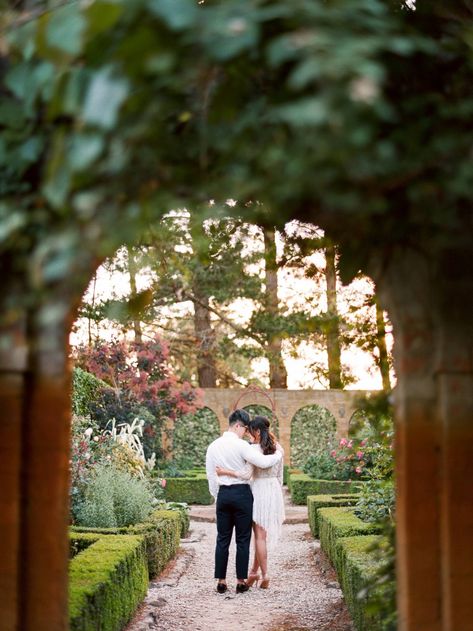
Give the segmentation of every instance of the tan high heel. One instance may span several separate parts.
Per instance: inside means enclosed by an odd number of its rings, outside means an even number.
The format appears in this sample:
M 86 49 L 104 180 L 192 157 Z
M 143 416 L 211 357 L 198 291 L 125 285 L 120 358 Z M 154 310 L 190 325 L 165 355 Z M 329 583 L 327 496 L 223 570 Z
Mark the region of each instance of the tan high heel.
M 263 577 L 260 583 L 260 588 L 264 589 L 268 589 L 269 587 L 270 580 L 269 577 Z
M 259 573 L 255 572 L 256 573 L 250 572 L 248 576 L 247 583 L 247 585 L 251 587 L 256 581 L 256 585 L 260 579 Z

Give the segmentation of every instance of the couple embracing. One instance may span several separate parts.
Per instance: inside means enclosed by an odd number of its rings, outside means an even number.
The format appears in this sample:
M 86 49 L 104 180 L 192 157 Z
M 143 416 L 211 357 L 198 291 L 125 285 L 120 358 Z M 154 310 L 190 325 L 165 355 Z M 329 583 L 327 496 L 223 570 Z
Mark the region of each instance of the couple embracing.
M 217 591 L 224 594 L 227 590 L 226 577 L 230 542 L 235 529 L 236 547 L 236 593 L 246 592 L 255 582 L 262 588 L 269 588 L 267 553 L 268 544 L 274 545 L 280 533 L 284 515 L 284 504 L 282 491 L 283 475 L 283 451 L 270 430 L 269 420 L 262 416 L 255 416 L 252 420 L 245 410 L 237 409 L 229 416 L 229 429 L 207 447 L 206 468 L 210 492 L 216 501 L 217 540 L 215 554 L 215 577 L 218 581 Z M 251 534 L 253 529 L 255 554 L 251 570 L 248 575 Z M 245 436 L 249 437 L 253 444 L 243 440 Z

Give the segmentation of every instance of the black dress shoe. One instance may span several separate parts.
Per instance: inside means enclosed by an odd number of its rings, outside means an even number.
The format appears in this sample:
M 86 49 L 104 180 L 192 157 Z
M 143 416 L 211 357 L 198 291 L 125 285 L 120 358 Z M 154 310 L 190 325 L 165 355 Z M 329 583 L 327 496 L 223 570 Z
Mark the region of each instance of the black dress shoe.
M 217 592 L 221 594 L 225 593 L 227 590 L 227 585 L 224 583 L 218 583 L 217 586 Z
M 249 590 L 249 586 L 245 583 L 238 583 L 236 586 L 236 593 L 243 593 L 248 591 Z

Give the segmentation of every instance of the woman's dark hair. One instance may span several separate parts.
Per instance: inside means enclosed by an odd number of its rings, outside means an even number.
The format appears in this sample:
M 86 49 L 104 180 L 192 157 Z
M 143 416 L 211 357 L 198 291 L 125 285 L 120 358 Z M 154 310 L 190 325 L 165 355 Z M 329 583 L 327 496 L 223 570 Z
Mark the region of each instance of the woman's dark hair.
M 255 416 L 249 423 L 249 432 L 254 435 L 259 429 L 260 433 L 260 446 L 264 455 L 274 454 L 276 451 L 276 444 L 274 436 L 269 430 L 270 424 L 269 420 L 265 417 L 261 416 Z

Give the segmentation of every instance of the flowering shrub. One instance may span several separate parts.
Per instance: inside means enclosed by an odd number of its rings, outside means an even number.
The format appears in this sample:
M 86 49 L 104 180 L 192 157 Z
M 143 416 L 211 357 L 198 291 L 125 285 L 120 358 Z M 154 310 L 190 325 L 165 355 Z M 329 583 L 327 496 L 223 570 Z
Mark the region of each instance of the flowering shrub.
M 96 420 L 103 429 L 112 417 L 119 423 L 124 422 L 130 423 L 137 417 L 145 421 L 143 437 L 145 448 L 149 455 L 160 450 L 160 429 L 164 418 L 175 419 L 182 415 L 193 412 L 200 406 L 200 393 L 186 382 L 180 382 L 170 369 L 168 362 L 169 351 L 165 342 L 157 336 L 152 340 L 140 343 L 114 339 L 109 343 L 100 341 L 93 347 L 84 346 L 76 348 L 74 355 L 76 365 L 91 373 L 109 386 L 96 391 L 96 395 L 89 402 L 89 415 Z
M 317 479 L 325 479 L 348 480 L 363 478 L 367 467 L 370 463 L 370 456 L 365 441 L 356 441 L 351 439 L 341 438 L 337 446 L 332 448 L 329 452 L 325 451 L 312 455 L 307 461 L 304 467 L 304 472 Z

